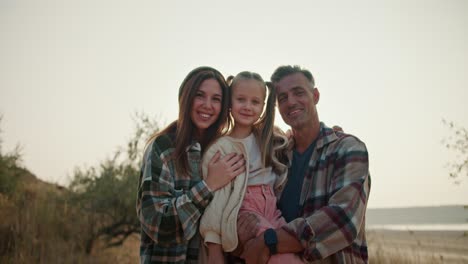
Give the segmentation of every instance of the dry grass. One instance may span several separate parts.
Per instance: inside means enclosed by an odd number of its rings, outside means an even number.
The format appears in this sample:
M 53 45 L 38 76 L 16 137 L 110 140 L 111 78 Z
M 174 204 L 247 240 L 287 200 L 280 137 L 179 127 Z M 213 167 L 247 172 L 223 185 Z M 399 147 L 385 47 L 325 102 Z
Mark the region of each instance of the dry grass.
M 64 198 L 66 190 L 57 186 L 37 180 L 34 176 L 29 175 L 18 188 L 15 195 L 11 197 L 0 194 L 0 263 L 139 263 L 139 235 L 132 235 L 121 247 L 113 248 L 104 248 L 104 241 L 98 241 L 94 246 L 90 255 L 85 254 L 84 242 L 89 225 L 86 219 L 86 215 L 69 206 Z M 374 230 L 368 232 L 368 238 L 370 263 L 468 263 L 468 232 L 436 232 L 390 231 Z
M 28 175 L 17 188 L 13 196 L 8 197 L 2 196 L 0 200 L 0 211 L 6 215 L 2 220 L 0 227 L 0 235 L 3 242 L 0 245 L 0 263 L 84 263 L 88 262 L 88 256 L 81 253 L 80 245 L 82 242 L 80 235 L 80 225 L 76 225 L 76 213 L 69 209 L 66 202 L 63 198 L 62 190 L 53 185 L 42 182 Z
M 93 250 L 92 255 L 94 260 L 98 263 L 109 263 L 130 264 L 139 262 L 139 246 L 140 244 L 139 235 L 136 234 L 129 237 L 124 243 L 121 247 L 104 248 L 102 242 L 98 242 Z
M 367 232 L 368 236 L 370 263 L 404 263 L 468 263 L 468 237 L 464 235 L 463 231 L 455 232 L 457 231 L 396 231 L 374 230 Z
M 58 186 L 40 181 L 32 175 L 24 175 L 13 196 L 8 196 L 0 193 L 0 263 L 134 263 L 138 262 L 138 246 L 135 250 L 135 237 L 130 238 L 128 242 L 119 248 L 103 249 L 103 242 L 98 241 L 91 255 L 85 253 L 85 245 L 89 227 L 86 214 L 70 206 L 66 198 L 66 190 Z

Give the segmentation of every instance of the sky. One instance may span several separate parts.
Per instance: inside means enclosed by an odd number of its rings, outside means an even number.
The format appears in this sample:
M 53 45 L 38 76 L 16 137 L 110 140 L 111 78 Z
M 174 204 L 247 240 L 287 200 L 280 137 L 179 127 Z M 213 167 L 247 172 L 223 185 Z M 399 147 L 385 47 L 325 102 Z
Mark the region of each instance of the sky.
M 278 66 L 288 64 L 303 66 L 312 72 L 321 95 L 318 110 L 320 119 L 328 125 L 339 125 L 365 142 L 369 152 L 372 185 L 368 208 L 468 204 L 468 178 L 457 185 L 449 178 L 446 164 L 456 157 L 440 143 L 452 132 L 441 122 L 444 118 L 468 129 L 468 0 L 355 1 L 191 1 L 41 0 L 0 0 L 0 101 L 2 152 L 8 152 L 18 144 L 22 146 L 23 164 L 41 179 L 64 185 L 68 183 L 75 167 L 95 166 L 110 156 L 132 136 L 134 129 L 133 116 L 136 111 L 159 117 L 162 126 L 176 119 L 178 110 L 177 93 L 180 84 L 189 71 L 198 66 L 207 65 L 214 67 L 227 76 L 246 70 L 257 72 L 267 79 Z M 284 129 L 288 128 L 277 114 L 276 124 Z

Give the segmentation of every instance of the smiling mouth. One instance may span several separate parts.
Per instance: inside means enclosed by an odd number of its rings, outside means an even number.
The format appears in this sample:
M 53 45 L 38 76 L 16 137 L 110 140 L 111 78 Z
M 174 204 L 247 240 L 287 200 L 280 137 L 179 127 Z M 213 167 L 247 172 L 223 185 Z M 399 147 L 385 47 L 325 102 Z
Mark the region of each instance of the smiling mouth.
M 294 110 L 288 113 L 288 116 L 294 116 L 298 115 L 301 111 L 300 109 L 295 109 L 297 110 Z
M 207 120 L 211 118 L 213 116 L 211 114 L 199 113 L 199 115 L 202 119 Z

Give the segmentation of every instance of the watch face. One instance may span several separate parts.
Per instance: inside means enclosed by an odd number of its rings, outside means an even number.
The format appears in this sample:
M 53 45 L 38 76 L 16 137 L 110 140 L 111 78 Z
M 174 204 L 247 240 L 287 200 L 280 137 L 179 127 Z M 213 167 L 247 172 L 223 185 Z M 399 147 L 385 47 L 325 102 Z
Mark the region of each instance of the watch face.
M 271 229 L 267 229 L 264 233 L 264 239 L 265 243 L 269 249 L 270 250 L 270 254 L 276 254 L 277 250 L 277 235 L 275 230 L 270 228 Z
M 276 244 L 278 243 L 278 239 L 276 235 L 276 231 L 275 230 L 270 228 L 265 231 L 264 240 L 265 238 L 265 244 L 269 247 L 271 252 L 271 247 L 269 246 L 274 246 L 276 250 Z
M 273 245 L 277 244 L 277 238 L 276 233 L 273 229 L 269 229 L 265 231 L 265 241 L 267 245 Z

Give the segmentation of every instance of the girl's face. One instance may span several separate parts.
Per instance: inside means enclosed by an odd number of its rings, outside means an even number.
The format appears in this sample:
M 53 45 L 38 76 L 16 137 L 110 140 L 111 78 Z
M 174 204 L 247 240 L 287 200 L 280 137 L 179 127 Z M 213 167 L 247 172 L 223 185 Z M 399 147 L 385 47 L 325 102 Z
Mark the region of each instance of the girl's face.
M 217 121 L 221 110 L 222 100 L 222 92 L 221 87 L 217 80 L 213 79 L 208 79 L 203 81 L 196 94 L 193 100 L 191 111 L 191 119 L 197 131 L 199 136 L 204 134 L 205 130 Z
M 259 81 L 250 79 L 248 80 L 239 80 L 235 85 L 232 91 L 231 114 L 234 120 L 236 127 L 241 126 L 250 127 L 259 119 L 261 114 L 263 110 L 266 93 L 265 89 Z

